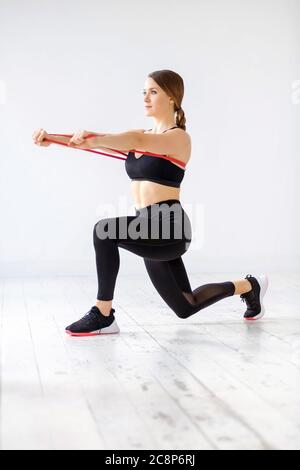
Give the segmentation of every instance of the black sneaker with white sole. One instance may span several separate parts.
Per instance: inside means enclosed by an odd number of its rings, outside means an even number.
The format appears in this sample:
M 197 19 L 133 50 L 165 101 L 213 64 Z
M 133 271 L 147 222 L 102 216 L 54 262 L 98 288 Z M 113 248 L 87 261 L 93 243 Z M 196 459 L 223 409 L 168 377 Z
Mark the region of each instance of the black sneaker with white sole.
M 110 334 L 119 333 L 120 331 L 114 316 L 115 310 L 112 308 L 109 316 L 103 315 L 97 306 L 93 306 L 81 319 L 77 321 L 66 327 L 66 333 L 73 336 L 92 336 L 106 334 Z
M 268 277 L 265 275 L 259 275 L 255 277 L 249 274 L 244 278 L 249 281 L 252 287 L 252 290 L 246 293 L 240 295 L 241 300 L 246 303 L 247 309 L 244 315 L 245 320 L 257 320 L 263 317 L 265 310 L 262 300 L 266 292 L 268 285 Z

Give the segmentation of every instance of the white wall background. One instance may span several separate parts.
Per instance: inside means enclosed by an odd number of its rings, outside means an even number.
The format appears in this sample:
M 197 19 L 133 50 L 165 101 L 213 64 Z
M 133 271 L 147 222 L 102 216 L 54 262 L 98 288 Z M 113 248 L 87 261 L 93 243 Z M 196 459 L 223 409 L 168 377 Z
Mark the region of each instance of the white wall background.
M 34 129 L 41 127 L 52 133 L 70 133 L 82 128 L 97 132 L 121 132 L 131 128 L 152 127 L 152 118 L 145 118 L 142 91 L 147 74 L 158 69 L 172 69 L 183 77 L 185 84 L 184 108 L 187 120 L 187 130 L 192 138 L 193 150 L 181 191 L 181 201 L 190 216 L 193 227 L 193 242 L 184 257 L 188 272 L 217 271 L 237 271 L 243 276 L 252 270 L 275 271 L 300 270 L 300 212 L 299 165 L 300 75 L 300 1 L 295 0 L 153 0 L 149 2 L 138 0 L 85 1 L 55 0 L 0 0 L 0 126 L 1 140 L 0 181 L 0 276 L 75 275 L 96 273 L 92 240 L 93 225 L 103 216 L 134 214 L 134 202 L 123 161 L 55 145 L 45 148 L 36 147 L 31 140 Z M 121 249 L 120 274 L 145 271 L 142 259 Z

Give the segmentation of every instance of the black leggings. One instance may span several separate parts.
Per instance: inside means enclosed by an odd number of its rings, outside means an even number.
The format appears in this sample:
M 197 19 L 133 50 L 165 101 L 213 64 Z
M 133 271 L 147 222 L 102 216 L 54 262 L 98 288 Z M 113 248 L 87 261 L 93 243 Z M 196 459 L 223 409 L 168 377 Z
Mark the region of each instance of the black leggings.
M 189 218 L 178 200 L 169 199 L 140 209 L 135 209 L 137 215 L 102 219 L 94 226 L 93 237 L 95 251 L 98 282 L 97 300 L 112 300 L 120 264 L 119 247 L 127 250 L 143 258 L 147 271 L 154 286 L 167 305 L 181 318 L 187 318 L 202 309 L 226 297 L 234 295 L 235 287 L 232 281 L 205 284 L 192 291 L 182 257 L 191 243 L 191 226 Z

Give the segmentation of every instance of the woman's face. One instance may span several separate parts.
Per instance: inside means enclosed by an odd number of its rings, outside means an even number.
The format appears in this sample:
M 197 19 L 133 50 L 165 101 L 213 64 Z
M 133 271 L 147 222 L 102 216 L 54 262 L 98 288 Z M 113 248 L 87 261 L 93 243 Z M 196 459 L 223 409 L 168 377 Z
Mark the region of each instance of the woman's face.
M 152 78 L 148 77 L 145 83 L 143 92 L 144 100 L 145 112 L 147 116 L 162 116 L 169 112 L 173 105 L 173 101 L 168 96 L 157 84 Z

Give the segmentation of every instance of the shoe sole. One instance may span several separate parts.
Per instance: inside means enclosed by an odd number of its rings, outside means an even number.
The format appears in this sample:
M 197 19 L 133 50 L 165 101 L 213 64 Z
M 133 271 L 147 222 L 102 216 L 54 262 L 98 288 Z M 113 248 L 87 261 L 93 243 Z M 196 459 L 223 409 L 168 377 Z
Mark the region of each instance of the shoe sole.
M 65 330 L 66 333 L 71 336 L 76 336 L 80 337 L 85 336 L 94 336 L 112 334 L 116 334 L 120 333 L 120 329 L 115 320 L 114 321 L 110 326 L 92 332 L 80 333 L 76 333 L 69 330 Z
M 245 322 L 246 321 L 255 321 L 263 317 L 265 313 L 265 308 L 263 304 L 262 300 L 267 290 L 269 282 L 268 280 L 268 276 L 266 275 L 260 275 L 258 276 L 254 276 L 257 280 L 260 286 L 260 292 L 259 299 L 261 307 L 261 312 L 257 315 L 253 317 L 244 317 Z

